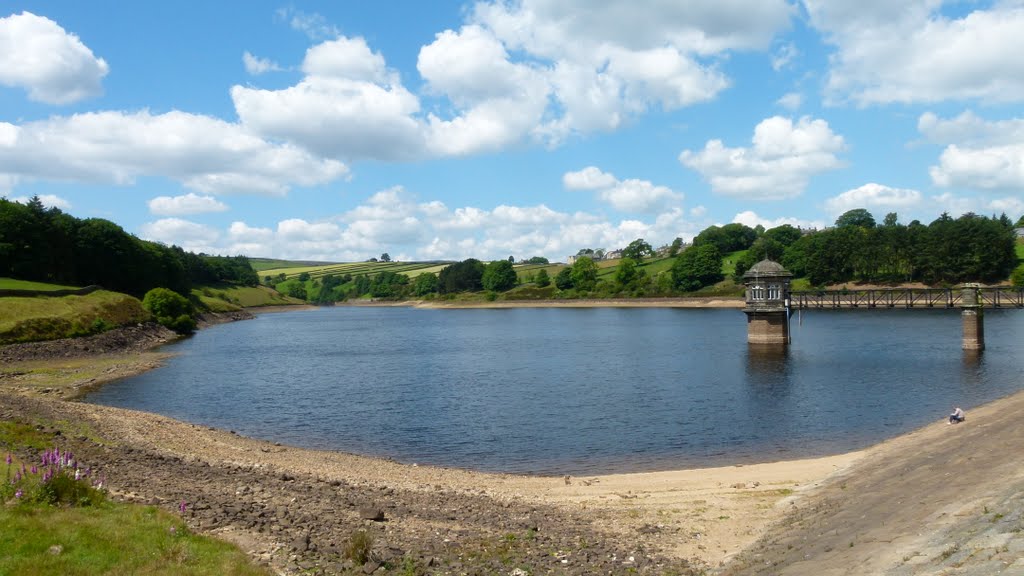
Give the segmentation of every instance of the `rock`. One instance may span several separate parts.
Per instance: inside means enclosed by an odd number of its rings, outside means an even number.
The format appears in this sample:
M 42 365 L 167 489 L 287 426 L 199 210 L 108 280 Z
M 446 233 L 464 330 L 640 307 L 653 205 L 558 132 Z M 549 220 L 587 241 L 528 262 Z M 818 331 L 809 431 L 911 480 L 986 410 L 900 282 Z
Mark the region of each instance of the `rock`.
M 53 545 L 49 547 L 48 552 L 50 554 L 56 556 L 61 554 L 63 550 L 63 546 L 61 545 Z
M 373 560 L 367 562 L 363 565 L 362 570 L 366 574 L 371 574 L 379 569 L 381 565 Z
M 361 519 L 369 520 L 377 522 L 381 522 L 385 521 L 385 517 L 384 513 L 380 508 L 369 506 L 364 506 L 359 509 Z

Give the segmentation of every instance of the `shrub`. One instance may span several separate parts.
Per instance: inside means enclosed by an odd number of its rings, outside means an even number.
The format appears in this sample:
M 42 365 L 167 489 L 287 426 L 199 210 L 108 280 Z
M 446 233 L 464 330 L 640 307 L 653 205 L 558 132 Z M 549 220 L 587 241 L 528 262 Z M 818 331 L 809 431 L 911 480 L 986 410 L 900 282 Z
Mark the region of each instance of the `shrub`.
M 1011 283 L 1015 286 L 1024 286 L 1024 264 L 1016 268 L 1013 272 L 1010 277 Z
M 0 504 L 13 500 L 19 504 L 29 504 L 33 503 L 53 505 L 80 506 L 96 505 L 104 501 L 105 495 L 102 489 L 102 481 L 94 477 L 91 469 L 81 467 L 70 452 L 61 452 L 57 447 L 52 450 L 44 450 L 40 456 L 41 463 L 30 467 L 23 464 L 19 467 L 15 465 L 9 453 L 6 458 L 6 480 L 0 488 Z
M 353 533 L 344 551 L 345 557 L 360 565 L 365 563 L 370 560 L 370 556 L 373 544 L 373 538 L 367 531 L 360 530 Z
M 171 290 L 164 288 L 155 288 L 147 292 L 143 300 L 143 305 L 156 319 L 162 325 L 176 332 L 186 334 L 195 330 L 196 325 L 193 316 L 193 308 L 191 303 L 181 295 Z

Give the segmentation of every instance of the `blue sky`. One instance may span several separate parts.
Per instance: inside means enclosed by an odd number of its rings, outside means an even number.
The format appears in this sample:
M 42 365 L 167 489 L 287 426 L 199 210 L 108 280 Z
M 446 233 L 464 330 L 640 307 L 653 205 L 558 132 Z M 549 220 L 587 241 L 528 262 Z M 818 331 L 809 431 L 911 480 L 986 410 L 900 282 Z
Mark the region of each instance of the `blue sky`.
M 879 221 L 888 212 L 927 223 L 943 212 L 1024 215 L 1024 58 L 1024 5 L 1021 1 L 753 0 L 592 0 L 308 2 L 67 2 L 8 2 L 0 13 L 0 194 L 16 200 L 36 195 L 76 216 L 108 218 L 140 237 L 209 253 L 337 261 L 362 260 L 386 252 L 400 260 L 526 257 L 540 255 L 559 261 L 583 247 L 617 249 L 639 237 L 659 246 L 717 224 L 827 226 L 846 209 L 868 208 Z

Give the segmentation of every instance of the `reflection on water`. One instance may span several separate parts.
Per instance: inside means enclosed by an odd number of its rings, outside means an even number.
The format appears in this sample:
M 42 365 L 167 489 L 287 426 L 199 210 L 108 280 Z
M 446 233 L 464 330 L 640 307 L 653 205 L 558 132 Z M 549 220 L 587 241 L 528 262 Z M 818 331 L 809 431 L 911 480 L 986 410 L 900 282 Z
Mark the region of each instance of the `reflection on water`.
M 996 311 L 986 314 L 987 352 L 969 356 L 961 350 L 960 319 L 957 311 L 931 310 L 806 311 L 792 324 L 792 344 L 787 348 L 748 346 L 744 313 L 736 310 L 596 309 L 429 310 L 341 307 L 261 316 L 255 320 L 213 327 L 169 348 L 180 353 L 166 367 L 104 387 L 86 400 L 144 410 L 290 444 L 390 457 L 405 461 L 497 471 L 584 474 L 756 461 L 833 453 L 862 447 L 944 417 L 952 404 L 974 406 L 1018 390 L 1023 363 L 1014 344 L 1024 338 L 1024 312 Z

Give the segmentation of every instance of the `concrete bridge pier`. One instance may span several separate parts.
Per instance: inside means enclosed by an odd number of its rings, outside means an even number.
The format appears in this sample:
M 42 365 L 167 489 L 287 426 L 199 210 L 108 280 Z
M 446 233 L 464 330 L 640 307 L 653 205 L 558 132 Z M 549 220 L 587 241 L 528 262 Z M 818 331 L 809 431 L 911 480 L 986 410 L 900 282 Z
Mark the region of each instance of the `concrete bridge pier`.
M 963 350 L 979 351 L 984 350 L 984 320 L 983 305 L 980 295 L 980 284 L 968 284 L 962 285 L 962 295 L 960 307 L 962 311 L 962 346 Z

